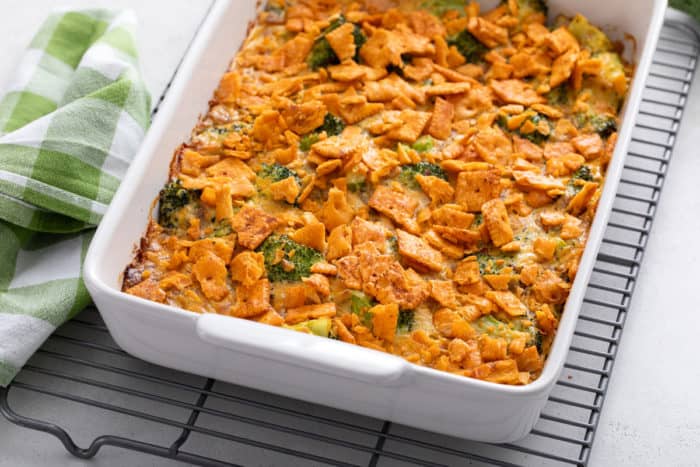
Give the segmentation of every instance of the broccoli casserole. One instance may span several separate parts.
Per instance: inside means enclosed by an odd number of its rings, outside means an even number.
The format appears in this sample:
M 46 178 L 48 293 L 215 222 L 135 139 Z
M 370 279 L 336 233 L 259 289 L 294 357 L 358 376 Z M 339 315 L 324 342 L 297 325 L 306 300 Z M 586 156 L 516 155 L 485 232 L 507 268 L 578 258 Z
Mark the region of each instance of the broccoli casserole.
M 546 4 L 536 0 L 509 0 L 488 11 L 458 0 L 269 0 L 216 89 L 207 112 L 193 130 L 190 140 L 175 151 L 169 177 L 136 258 L 127 269 L 122 287 L 127 293 L 197 312 L 230 315 L 392 353 L 417 364 L 473 378 L 505 384 L 527 384 L 539 376 L 575 275 L 617 138 L 618 115 L 633 68 L 622 60 L 620 46 L 580 15 L 547 23 Z

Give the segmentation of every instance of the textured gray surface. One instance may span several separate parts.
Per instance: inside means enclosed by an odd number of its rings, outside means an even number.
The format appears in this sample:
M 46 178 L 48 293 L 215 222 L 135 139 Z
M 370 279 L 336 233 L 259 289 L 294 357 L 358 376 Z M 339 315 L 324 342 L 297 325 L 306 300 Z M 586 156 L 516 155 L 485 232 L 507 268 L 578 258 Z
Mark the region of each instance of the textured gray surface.
M 692 360 L 691 344 L 695 341 L 700 319 L 697 309 L 696 265 L 700 263 L 700 250 L 693 246 L 700 229 L 700 184 L 696 181 L 700 168 L 700 157 L 697 153 L 697 137 L 700 124 L 700 87 L 695 83 L 659 207 L 607 397 L 590 462 L 591 466 L 698 465 L 700 430 L 700 403 L 695 395 L 700 381 L 700 367 Z M 206 0 L 139 0 L 88 1 L 82 0 L 69 3 L 78 6 L 108 5 L 133 8 L 140 20 L 139 36 L 143 70 L 149 87 L 156 98 L 160 94 L 209 4 Z M 171 466 L 174 462 L 107 447 L 93 461 L 80 461 L 69 456 L 54 437 L 12 426 L 0 418 L 0 466 L 127 466 Z M 49 0 L 4 0 L 0 26 L 0 87 L 12 71 L 22 51 L 53 2 Z M 135 435 L 148 427 L 132 423 L 127 417 L 113 417 L 98 421 L 97 431 L 107 423 L 114 423 L 113 431 Z M 265 465 L 263 458 L 238 458 L 238 462 L 248 465 Z M 87 411 L 68 414 L 76 419 L 84 418 L 86 426 L 94 420 Z M 34 407 L 35 413 L 51 414 L 52 407 Z M 60 420 L 66 413 L 54 413 L 55 420 Z M 50 405 L 49 399 L 42 399 L 42 404 Z

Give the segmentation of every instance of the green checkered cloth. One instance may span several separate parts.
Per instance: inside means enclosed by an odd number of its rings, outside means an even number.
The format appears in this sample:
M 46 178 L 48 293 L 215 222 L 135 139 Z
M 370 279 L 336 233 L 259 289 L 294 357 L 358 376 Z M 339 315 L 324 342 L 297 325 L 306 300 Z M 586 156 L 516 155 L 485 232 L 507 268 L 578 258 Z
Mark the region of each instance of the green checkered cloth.
M 689 14 L 695 18 L 696 20 L 700 20 L 700 0 L 670 0 L 669 5 L 674 8 L 676 8 Z
M 81 278 L 83 259 L 96 225 L 102 217 L 149 125 L 150 97 L 140 77 L 134 37 L 135 19 L 133 13 L 99 10 L 57 12 L 50 15 L 32 41 L 0 105 L 0 385 L 6 386 L 35 351 L 55 329 L 90 303 L 90 298 Z

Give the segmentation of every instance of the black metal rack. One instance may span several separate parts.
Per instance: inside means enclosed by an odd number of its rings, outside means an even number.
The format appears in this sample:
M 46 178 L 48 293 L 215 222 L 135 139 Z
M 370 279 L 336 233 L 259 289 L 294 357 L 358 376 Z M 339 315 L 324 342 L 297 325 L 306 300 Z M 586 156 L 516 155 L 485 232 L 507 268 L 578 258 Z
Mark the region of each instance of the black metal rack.
M 667 18 L 646 89 L 614 209 L 592 277 L 565 368 L 536 427 L 528 437 L 514 444 L 491 445 L 452 438 L 158 367 L 129 356 L 115 345 L 95 309 L 89 309 L 60 328 L 42 347 L 8 388 L 0 389 L 0 412 L 12 423 L 55 435 L 70 453 L 81 458 L 92 458 L 104 447 L 111 446 L 204 466 L 269 465 L 403 466 L 408 465 L 568 465 L 583 466 L 587 464 L 629 306 L 700 51 L 700 37 L 690 22 L 675 14 Z M 91 421 L 88 427 L 74 421 L 76 410 Z M 112 428 L 127 418 L 129 430 L 119 433 Z

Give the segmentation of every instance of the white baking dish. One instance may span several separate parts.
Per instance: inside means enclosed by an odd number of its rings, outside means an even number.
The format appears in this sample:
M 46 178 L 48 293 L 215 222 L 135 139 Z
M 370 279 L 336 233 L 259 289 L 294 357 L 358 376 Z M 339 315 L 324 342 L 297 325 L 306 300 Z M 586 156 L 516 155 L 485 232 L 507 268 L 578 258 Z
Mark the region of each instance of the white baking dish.
M 523 437 L 532 429 L 562 368 L 571 341 L 584 294 L 609 217 L 646 78 L 663 20 L 667 0 L 550 0 L 550 15 L 582 13 L 620 39 L 624 31 L 637 38 L 636 73 L 625 108 L 619 139 L 587 245 L 550 354 L 540 378 L 527 386 L 513 387 L 480 381 L 410 364 L 399 357 L 309 335 L 226 316 L 194 313 L 121 293 L 122 275 L 145 231 L 152 202 L 166 181 L 174 148 L 186 140 L 231 59 L 246 35 L 248 24 L 255 16 L 256 0 L 217 0 L 182 64 L 139 153 L 125 177 L 92 242 L 84 267 L 86 284 L 116 342 L 130 354 L 161 365 L 454 436 L 490 442 L 509 442 Z

